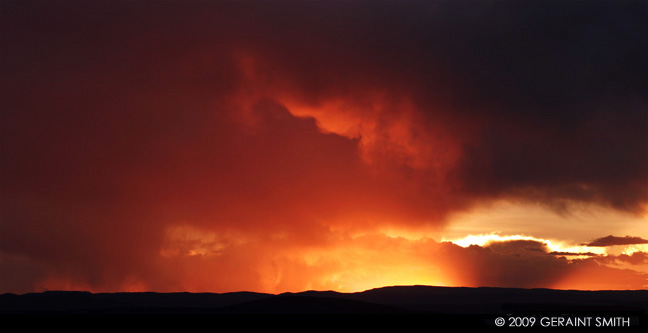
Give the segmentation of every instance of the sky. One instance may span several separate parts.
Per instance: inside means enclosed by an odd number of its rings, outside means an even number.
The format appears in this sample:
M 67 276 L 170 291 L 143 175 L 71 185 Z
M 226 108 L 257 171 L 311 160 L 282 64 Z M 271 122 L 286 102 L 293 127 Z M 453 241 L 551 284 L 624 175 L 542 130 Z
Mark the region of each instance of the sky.
M 52 290 L 191 292 L 251 291 L 273 293 L 321 290 L 353 292 L 390 285 L 417 285 L 614 290 L 648 289 L 648 4 L 644 1 L 541 1 L 475 0 L 389 1 L 173 1 L 1 1 L 0 9 L 0 292 L 24 293 Z

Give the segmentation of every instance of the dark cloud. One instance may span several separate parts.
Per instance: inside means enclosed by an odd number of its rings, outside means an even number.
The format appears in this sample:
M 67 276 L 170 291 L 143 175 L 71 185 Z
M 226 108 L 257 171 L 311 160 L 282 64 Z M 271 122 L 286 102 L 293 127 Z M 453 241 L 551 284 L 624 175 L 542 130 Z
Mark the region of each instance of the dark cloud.
M 635 237 L 629 236 L 621 237 L 609 235 L 605 237 L 599 238 L 591 242 L 583 245 L 589 246 L 593 246 L 602 247 L 618 245 L 648 244 L 648 240 L 639 237 Z
M 568 252 L 558 251 L 554 251 L 549 253 L 550 255 L 563 256 L 597 256 L 600 255 L 595 253 L 589 252 Z
M 500 1 L 482 6 L 480 14 L 455 24 L 465 27 L 467 20 L 477 32 L 466 32 L 458 38 L 461 51 L 450 51 L 458 57 L 448 62 L 454 70 L 456 84 L 450 91 L 458 96 L 454 108 L 462 111 L 463 120 L 478 123 L 475 137 L 465 143 L 464 155 L 459 166 L 461 181 L 468 191 L 490 196 L 496 193 L 506 196 L 521 197 L 544 202 L 557 208 L 570 200 L 593 202 L 621 209 L 640 210 L 647 197 L 646 189 L 648 158 L 646 152 L 648 115 L 646 111 L 646 7 L 638 2 L 591 2 L 587 4 L 576 2 L 546 2 L 516 3 Z
M 589 202 L 638 213 L 648 198 L 648 130 L 646 65 L 647 51 L 646 3 L 634 1 L 577 3 L 534 1 L 524 3 L 504 1 L 472 3 L 468 7 L 460 2 L 443 1 L 430 3 L 412 2 L 405 4 L 381 3 L 363 11 L 362 18 L 355 14 L 362 10 L 354 6 L 344 15 L 336 15 L 338 9 L 323 4 L 298 8 L 301 18 L 276 24 L 280 27 L 308 25 L 305 32 L 285 30 L 280 40 L 273 36 L 256 48 L 270 69 L 266 75 L 295 89 L 292 94 L 306 103 L 315 106 L 330 98 L 356 101 L 349 113 L 375 120 L 377 136 L 388 136 L 390 124 L 407 112 L 401 104 L 390 105 L 382 110 L 363 111 L 360 96 L 368 91 L 387 91 L 391 99 L 406 98 L 413 100 L 417 124 L 407 124 L 412 133 L 425 133 L 408 142 L 418 148 L 440 146 L 461 151 L 457 161 L 450 161 L 439 151 L 432 153 L 452 168 L 446 177 L 466 195 L 485 197 L 515 197 L 542 202 L 559 210 L 565 210 L 571 201 Z M 314 16 L 311 10 L 320 12 L 312 25 L 301 21 Z M 335 20 L 336 29 L 323 22 Z M 390 146 L 388 137 L 380 145 Z
M 604 265 L 622 263 L 627 263 L 631 265 L 641 265 L 648 264 L 648 253 L 640 251 L 636 251 L 631 254 L 621 254 L 616 256 L 612 255 L 604 256 L 597 258 L 597 262 L 599 262 Z
M 617 256 L 617 260 L 624 262 L 627 262 L 633 265 L 637 265 L 648 264 L 648 253 L 639 251 L 638 251 L 628 255 L 624 254 Z

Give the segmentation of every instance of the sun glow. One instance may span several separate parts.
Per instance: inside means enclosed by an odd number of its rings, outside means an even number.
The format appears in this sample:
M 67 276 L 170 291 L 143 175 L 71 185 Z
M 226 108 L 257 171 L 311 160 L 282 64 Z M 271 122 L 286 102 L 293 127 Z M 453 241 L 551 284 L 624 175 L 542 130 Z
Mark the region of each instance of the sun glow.
M 633 246 L 630 246 L 623 250 L 622 253 L 626 255 L 633 255 L 631 254 L 635 253 L 640 251 L 635 247 Z
M 621 252 L 621 253 L 625 255 L 631 256 L 636 253 L 644 252 L 648 252 L 648 244 L 636 244 L 625 247 Z

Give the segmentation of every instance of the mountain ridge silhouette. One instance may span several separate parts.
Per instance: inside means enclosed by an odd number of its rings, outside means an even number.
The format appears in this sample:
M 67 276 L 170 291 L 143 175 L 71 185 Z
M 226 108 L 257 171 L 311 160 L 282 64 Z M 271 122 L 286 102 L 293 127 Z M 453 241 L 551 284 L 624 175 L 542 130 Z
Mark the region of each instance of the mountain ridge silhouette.
M 479 288 L 420 286 L 393 286 L 371 289 L 360 292 L 346 293 L 334 291 L 317 291 L 289 292 L 277 294 L 251 292 L 203 293 L 176 292 L 170 293 L 144 292 L 92 293 L 85 291 L 47 291 L 40 293 L 29 293 L 20 295 L 8 293 L 0 295 L 0 314 L 71 314 L 80 313 L 93 314 L 112 313 L 116 314 L 141 313 L 157 314 L 188 313 L 221 314 L 449 314 L 524 314 L 561 313 L 587 314 L 598 313 L 629 313 L 643 316 L 648 314 L 648 290 L 594 291 L 477 287 Z

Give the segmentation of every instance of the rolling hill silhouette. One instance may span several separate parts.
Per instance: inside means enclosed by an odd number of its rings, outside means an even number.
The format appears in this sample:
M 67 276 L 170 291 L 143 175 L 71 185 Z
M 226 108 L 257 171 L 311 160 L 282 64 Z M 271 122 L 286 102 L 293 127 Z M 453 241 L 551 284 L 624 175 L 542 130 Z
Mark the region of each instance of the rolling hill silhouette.
M 624 291 L 586 291 L 539 289 L 437 287 L 427 286 L 393 286 L 352 293 L 343 293 L 331 291 L 308 291 L 297 293 L 268 294 L 251 292 L 213 293 L 93 293 L 77 291 L 52 291 L 19 295 L 13 294 L 0 294 L 0 313 L 5 317 L 9 315 L 59 315 L 82 314 L 90 315 L 119 314 L 154 314 L 158 315 L 179 314 L 236 315 L 375 315 L 388 319 L 392 315 L 418 316 L 427 320 L 450 319 L 454 322 L 475 325 L 491 325 L 497 316 L 599 316 L 631 318 L 633 325 L 646 325 L 648 321 L 648 290 Z

